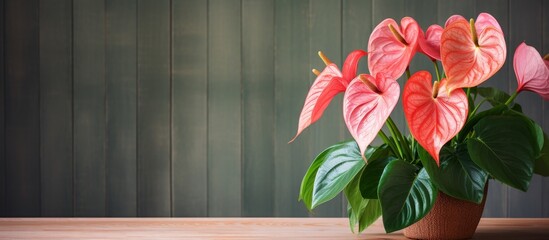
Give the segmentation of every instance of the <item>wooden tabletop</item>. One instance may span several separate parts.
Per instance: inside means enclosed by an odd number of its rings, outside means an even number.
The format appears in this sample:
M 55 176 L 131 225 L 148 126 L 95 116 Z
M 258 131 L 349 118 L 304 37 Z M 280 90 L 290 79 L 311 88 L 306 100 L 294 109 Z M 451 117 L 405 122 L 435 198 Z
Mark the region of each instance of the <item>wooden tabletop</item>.
M 0 239 L 161 239 L 261 239 L 265 238 L 288 239 L 302 239 L 306 238 L 323 239 L 405 239 L 400 232 L 385 234 L 380 220 L 360 235 L 351 234 L 347 219 L 343 218 L 0 218 Z M 549 219 L 482 219 L 473 239 L 549 239 Z

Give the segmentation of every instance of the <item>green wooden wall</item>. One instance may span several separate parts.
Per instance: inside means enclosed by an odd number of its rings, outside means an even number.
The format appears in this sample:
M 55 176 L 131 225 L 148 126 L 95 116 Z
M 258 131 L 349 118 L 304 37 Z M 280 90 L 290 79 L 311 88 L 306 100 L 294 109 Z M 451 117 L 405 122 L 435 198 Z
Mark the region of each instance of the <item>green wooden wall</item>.
M 365 49 L 370 32 L 382 18 L 412 16 L 425 28 L 432 23 L 442 24 L 452 13 L 474 18 L 480 12 L 489 12 L 497 18 L 505 31 L 509 53 L 507 64 L 488 85 L 514 92 L 516 84 L 511 61 L 515 47 L 524 40 L 544 53 L 549 52 L 549 2 L 540 0 L 422 1 L 390 0 L 175 0 L 0 0 L 0 153 L 0 216 L 346 216 L 346 204 L 341 196 L 310 213 L 297 200 L 300 181 L 312 159 L 325 147 L 350 137 L 342 120 L 341 96 L 337 97 L 320 121 L 306 131 L 292 144 L 286 144 L 295 134 L 299 114 L 308 89 L 314 78 L 310 68 L 322 69 L 323 63 L 315 54 L 320 49 L 338 65 L 352 49 Z M 549 217 L 549 180 L 536 176 L 526 194 L 491 181 L 485 217 Z M 549 104 L 534 94 L 524 93 L 518 99 L 525 111 L 549 132 Z M 412 71 L 432 68 L 426 57 L 419 55 L 411 66 Z M 406 128 L 400 103 L 392 116 L 401 128 Z M 366 71 L 366 63 L 361 63 L 361 71 Z

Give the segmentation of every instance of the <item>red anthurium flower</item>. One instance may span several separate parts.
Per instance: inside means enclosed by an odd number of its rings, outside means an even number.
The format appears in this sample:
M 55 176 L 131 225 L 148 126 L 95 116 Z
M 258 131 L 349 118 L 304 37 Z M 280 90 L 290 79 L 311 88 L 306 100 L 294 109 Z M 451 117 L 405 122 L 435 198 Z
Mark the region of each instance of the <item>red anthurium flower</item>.
M 461 89 L 457 89 L 452 91 L 449 96 L 446 87 L 447 81 L 445 79 L 432 85 L 432 78 L 430 73 L 426 71 L 420 71 L 412 75 L 406 84 L 403 95 L 403 108 L 409 127 L 411 133 L 421 146 L 426 149 L 439 165 L 439 152 L 443 145 L 455 136 L 462 128 L 467 118 L 468 108 L 467 98 L 465 92 Z
M 418 40 L 421 31 L 417 22 L 413 19 L 409 17 L 405 17 L 401 21 L 400 27 L 393 19 L 386 19 L 379 24 L 373 31 L 369 39 L 368 48 L 369 55 L 368 62 L 371 76 L 377 76 L 378 73 L 383 73 L 388 79 L 397 79 L 403 74 L 417 50 Z
M 429 27 L 425 33 L 421 35 L 418 42 L 419 44 L 419 51 L 420 51 L 429 57 L 433 60 L 441 60 L 440 53 L 440 41 L 442 33 L 444 29 L 440 26 L 435 24 Z
M 350 133 L 356 141 L 363 156 L 367 147 L 374 139 L 396 105 L 399 98 L 400 88 L 395 79 L 387 78 L 380 72 L 376 77 L 366 74 L 362 74 L 354 79 L 349 85 L 344 96 L 343 110 L 344 120 Z
M 514 69 L 518 83 L 517 93 L 523 90 L 533 91 L 541 96 L 546 100 L 549 100 L 549 65 L 547 65 L 549 61 L 544 60 L 535 48 L 522 43 L 516 49 L 513 62 Z
M 471 87 L 477 86 L 492 76 L 503 66 L 506 56 L 506 47 L 503 33 L 497 21 L 490 15 L 486 13 L 482 13 L 477 17 L 477 22 L 473 24 L 473 19 L 469 22 L 460 16 L 453 16 L 448 19 L 446 28 L 444 30 L 441 37 L 441 58 L 444 69 L 448 78 L 448 91 L 458 88 Z
M 312 70 L 318 75 L 308 93 L 306 98 L 305 103 L 300 115 L 297 133 L 293 139 L 290 142 L 294 141 L 301 132 L 319 119 L 335 95 L 345 91 L 349 83 L 356 75 L 359 59 L 366 55 L 366 52 L 361 50 L 355 50 L 347 57 L 343 66 L 343 74 L 339 69 L 339 68 L 320 52 L 318 53 L 327 66 L 322 72 L 318 73 L 316 69 Z

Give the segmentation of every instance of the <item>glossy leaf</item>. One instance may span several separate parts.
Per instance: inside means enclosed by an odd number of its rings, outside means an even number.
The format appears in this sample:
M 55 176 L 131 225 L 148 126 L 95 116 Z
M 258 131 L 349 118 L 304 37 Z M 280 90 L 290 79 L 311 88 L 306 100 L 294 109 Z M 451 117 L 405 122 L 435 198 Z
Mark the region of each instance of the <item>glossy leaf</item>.
M 377 199 L 378 197 L 377 193 L 378 189 L 379 181 L 384 170 L 387 164 L 391 161 L 395 160 L 395 157 L 390 156 L 388 147 L 381 147 L 376 149 L 370 158 L 365 168 L 360 180 L 360 192 L 363 198 L 370 199 Z
M 388 78 L 393 79 L 397 79 L 403 74 L 417 50 L 418 40 L 421 31 L 417 22 L 409 16 L 401 19 L 401 25 L 397 24 L 395 20 L 389 18 L 378 24 L 371 34 L 368 44 L 368 50 L 369 54 L 368 63 L 369 70 L 371 75 L 375 76 L 379 73 L 383 73 Z M 394 29 L 403 39 L 399 39 L 391 30 L 389 26 L 390 24 Z
M 441 60 L 440 51 L 440 42 L 442 33 L 444 29 L 440 26 L 436 24 L 430 26 L 424 34 L 422 33 L 420 37 L 418 42 L 420 51 L 429 57 L 433 60 Z
M 488 116 L 479 121 L 474 127 L 475 136 L 467 140 L 467 146 L 471 159 L 479 166 L 485 170 L 492 176 L 498 180 L 520 190 L 525 191 L 527 190 L 532 176 L 535 160 L 539 155 L 539 148 L 534 126 L 530 120 L 518 114 L 505 114 L 501 115 Z
M 364 166 L 365 164 L 362 158 L 357 144 L 353 141 L 350 141 L 335 145 L 327 149 L 317 157 L 317 159 L 321 158 L 325 159 L 319 167 L 315 177 L 313 188 L 311 209 L 333 198 L 344 189 L 347 185 Z
M 380 204 L 378 200 L 365 199 L 360 195 L 359 185 L 361 177 L 364 171 L 364 167 L 360 173 L 356 175 L 354 179 L 348 184 L 344 191 L 345 195 L 348 200 L 351 213 L 349 218 L 352 231 L 354 232 L 355 227 L 358 222 L 359 228 L 359 232 L 361 232 L 367 227 L 377 220 L 381 215 L 381 208 Z
M 373 90 L 358 77 L 351 82 L 346 91 L 344 96 L 343 109 L 344 120 L 350 133 L 357 142 L 362 154 L 366 150 L 367 146 L 373 141 L 396 105 L 398 101 L 400 90 L 399 85 L 394 79 L 386 78 L 380 73 L 375 78 L 369 75 L 364 74 L 365 81 L 367 81 L 377 89 Z
M 434 203 L 438 193 L 436 188 L 432 183 L 425 169 L 421 169 L 418 174 L 417 167 L 401 160 L 396 160 L 389 163 L 384 171 L 380 181 L 378 193 L 382 208 L 383 222 L 386 232 L 388 233 L 402 229 L 416 222 L 425 216 L 431 209 Z
M 342 83 L 342 74 L 339 70 L 336 65 L 332 63 L 327 66 L 317 77 L 310 89 L 307 95 L 304 106 L 300 114 L 298 128 L 296 135 L 290 142 L 294 141 L 303 130 L 318 120 L 322 115 L 325 109 L 326 109 L 333 98 L 337 94 L 345 91 L 345 88 Z
M 476 90 L 472 91 L 472 92 L 476 91 L 479 95 L 485 98 L 492 106 L 496 106 L 502 104 L 504 104 L 510 97 L 510 95 L 498 89 L 491 87 L 477 87 Z
M 513 65 L 518 83 L 517 92 L 525 90 L 534 92 L 542 96 L 545 100 L 549 100 L 549 66 L 547 66 L 543 59 L 536 49 L 523 43 L 521 43 L 517 48 L 514 55 Z
M 484 196 L 484 192 L 485 184 L 489 175 L 473 162 L 470 158 L 465 144 L 459 144 L 456 149 L 447 145 L 442 148 L 440 155 L 441 160 L 440 167 L 437 166 L 430 155 L 426 150 L 419 146 L 418 151 L 421 161 L 428 174 L 435 185 L 441 191 L 452 197 L 477 203 L 481 202 Z
M 478 18 L 473 31 L 468 21 L 459 16 L 449 19 L 447 26 L 444 30 L 441 37 L 441 58 L 444 70 L 448 79 L 448 91 L 453 91 L 454 89 L 477 86 L 492 76 L 503 66 L 506 56 L 506 47 L 503 33 L 496 20 L 490 14 L 482 13 Z
M 536 124 L 536 132 L 538 145 L 540 148 L 540 154 L 537 158 L 535 162 L 534 171 L 534 173 L 544 176 L 549 176 L 549 139 L 540 126 Z
M 403 108 L 411 133 L 421 146 L 423 146 L 431 155 L 436 162 L 439 163 L 439 152 L 443 145 L 457 134 L 464 125 L 467 118 L 468 108 L 468 101 L 465 93 L 462 89 L 454 90 L 448 97 L 448 91 L 446 91 L 446 81 L 442 80 L 436 97 L 433 97 L 433 87 L 430 73 L 426 71 L 420 71 L 411 76 L 405 86 L 403 97 Z

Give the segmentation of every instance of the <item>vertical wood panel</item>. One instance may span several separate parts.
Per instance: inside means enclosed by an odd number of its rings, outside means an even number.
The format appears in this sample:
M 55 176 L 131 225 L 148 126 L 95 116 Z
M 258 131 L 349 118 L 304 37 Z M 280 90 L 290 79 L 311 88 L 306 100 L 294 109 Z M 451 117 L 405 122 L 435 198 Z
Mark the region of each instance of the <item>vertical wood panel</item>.
M 208 49 L 208 134 L 208 212 L 210 216 L 239 216 L 241 212 L 241 76 L 241 4 L 239 0 L 211 0 L 209 4 Z
M 5 92 L 5 106 L 6 116 L 5 123 L 6 155 L 7 164 L 6 168 L 7 216 L 40 216 L 40 131 L 40 111 L 39 98 L 40 94 L 39 85 L 39 8 L 38 1 L 30 0 L 25 1 L 17 0 L 7 0 L 5 4 L 5 33 L 5 43 L 6 47 L 5 56 L 9 60 L 5 62 Z
M 5 98 L 6 94 L 5 89 L 5 73 L 4 69 L 5 63 L 4 59 L 5 53 L 5 47 L 4 37 L 5 33 L 4 22 L 5 15 L 4 8 L 4 0 L 0 0 L 0 14 L 1 12 L 0 21 L 0 93 L 2 94 L 0 97 L 0 216 L 6 216 L 6 166 L 5 143 Z
M 42 216 L 73 216 L 73 195 L 72 116 L 72 0 L 56 0 L 40 6 L 40 114 L 41 170 Z
M 137 172 L 136 139 L 137 105 L 136 99 L 137 69 L 137 28 L 136 24 L 137 18 L 137 2 L 130 0 L 108 0 L 106 4 L 106 115 L 107 140 L 106 145 L 106 200 L 107 207 L 106 212 L 107 216 L 136 216 L 137 212 Z
M 242 216 L 272 216 L 274 208 L 274 178 L 273 126 L 274 118 L 274 81 L 273 77 L 274 69 L 274 35 L 274 0 L 243 0 L 242 5 L 242 79 L 243 89 L 242 104 L 243 160 L 242 164 L 243 174 L 243 195 Z
M 406 1 L 406 16 L 409 16 L 413 18 L 417 21 L 424 33 L 427 31 L 428 27 L 434 24 L 438 24 L 438 17 L 436 13 L 438 8 L 438 0 L 420 0 L 418 1 Z M 435 70 L 432 60 L 424 54 L 417 52 L 412 61 L 410 65 L 410 70 L 412 74 L 421 70 L 429 71 L 432 75 L 433 79 L 436 79 Z M 438 64 L 440 68 L 441 66 L 440 61 Z M 401 90 L 403 91 L 403 87 Z
M 512 70 L 512 52 L 508 50 L 511 49 L 509 45 L 510 36 L 509 21 L 509 1 L 505 0 L 488 0 L 484 1 L 476 1 L 475 9 L 476 13 L 470 17 L 476 18 L 481 12 L 486 12 L 494 16 L 498 21 L 504 33 L 508 51 L 505 65 L 489 80 L 482 84 L 482 86 L 490 87 L 494 87 L 503 91 L 510 93 L 509 88 L 508 72 L 510 67 Z M 488 190 L 488 194 L 483 215 L 485 217 L 505 217 L 508 213 L 507 209 L 508 201 L 508 191 L 509 187 L 498 181 L 490 180 Z M 489 107 L 486 103 L 486 106 L 483 110 Z
M 438 1 L 438 21 L 439 25 L 443 26 L 448 18 L 453 15 L 462 15 L 465 19 L 476 18 L 475 11 L 475 0 L 447 0 L 445 1 Z
M 342 33 L 343 37 L 342 42 L 342 62 L 345 59 L 347 54 L 354 50 L 361 49 L 367 52 L 367 45 L 369 37 L 373 28 L 372 25 L 372 0 L 343 0 L 342 13 Z M 359 63 L 358 74 L 363 73 L 368 73 L 367 57 L 364 57 Z M 347 217 L 347 201 L 344 196 L 342 199 L 342 216 Z M 344 123 L 343 125 L 344 139 L 352 139 Z M 378 145 L 381 140 L 376 139 L 373 144 Z
M 510 40 L 508 46 L 508 58 L 512 60 L 516 47 L 524 41 L 527 44 L 534 47 L 538 50 L 542 49 L 542 16 L 542 0 L 535 1 L 510 1 L 510 21 Z M 509 217 L 540 217 L 542 208 L 541 176 L 535 174 L 530 183 L 528 191 L 525 193 L 509 187 L 509 200 L 508 205 Z M 543 118 L 542 103 L 542 98 L 534 92 L 524 91 L 517 98 L 517 102 L 523 106 L 523 112 L 537 123 L 542 123 Z M 513 68 L 509 67 L 509 74 L 510 92 L 516 91 L 517 82 Z
M 207 216 L 208 197 L 207 150 L 208 123 L 207 118 L 207 59 L 208 55 L 207 44 L 207 1 L 194 0 L 192 1 L 173 1 L 172 17 L 173 33 L 173 84 L 172 88 L 173 100 L 173 124 L 172 135 L 173 147 L 172 151 L 173 165 L 173 216 L 191 216 L 202 217 Z
M 170 1 L 138 0 L 138 113 L 138 212 L 138 216 L 171 216 L 171 211 L 170 126 L 171 122 L 170 117 L 171 102 L 170 85 L 170 47 L 171 43 L 170 38 Z
M 542 55 L 549 54 L 549 2 L 545 1 L 541 4 L 543 4 L 543 18 L 542 22 L 543 36 L 543 48 L 539 50 Z M 549 177 L 544 177 L 542 181 L 542 217 L 549 217 Z M 549 133 L 549 102 L 545 101 L 543 103 L 544 108 L 543 109 L 543 123 L 542 127 L 543 127 L 545 133 Z
M 309 1 L 277 0 L 275 4 L 275 122 L 274 130 L 275 134 L 275 178 L 275 216 L 307 216 L 307 211 L 303 203 L 297 201 L 302 178 L 314 157 L 308 149 L 310 149 L 311 131 L 307 128 L 292 144 L 286 144 L 296 133 L 299 115 L 307 93 L 310 86 L 309 43 L 308 27 L 309 23 Z
M 309 58 L 310 60 L 309 69 L 315 68 L 321 70 L 326 66 L 318 56 L 318 51 L 323 51 L 332 62 L 336 63 L 341 68 L 342 64 L 341 53 L 342 42 L 341 44 L 341 24 L 342 12 L 340 0 L 323 0 L 319 1 L 309 1 L 310 20 L 309 27 L 309 39 L 310 43 L 309 50 Z M 310 144 L 313 157 L 320 154 L 323 150 L 332 145 L 342 141 L 342 134 L 345 124 L 343 120 L 342 105 L 342 99 L 343 93 L 333 99 L 327 109 L 325 110 L 321 119 L 308 129 L 311 133 L 312 140 Z M 332 200 L 320 206 L 313 210 L 312 215 L 317 217 L 328 216 L 342 216 L 341 205 L 342 198 L 340 194 Z M 308 77 L 311 86 L 316 77 L 314 74 L 310 73 Z
M 105 216 L 105 210 L 105 76 L 105 6 L 103 1 L 74 1 L 73 12 L 73 45 L 74 82 L 73 88 L 74 110 L 74 170 L 75 177 L 74 182 L 75 186 L 74 199 L 75 203 L 74 216 Z

